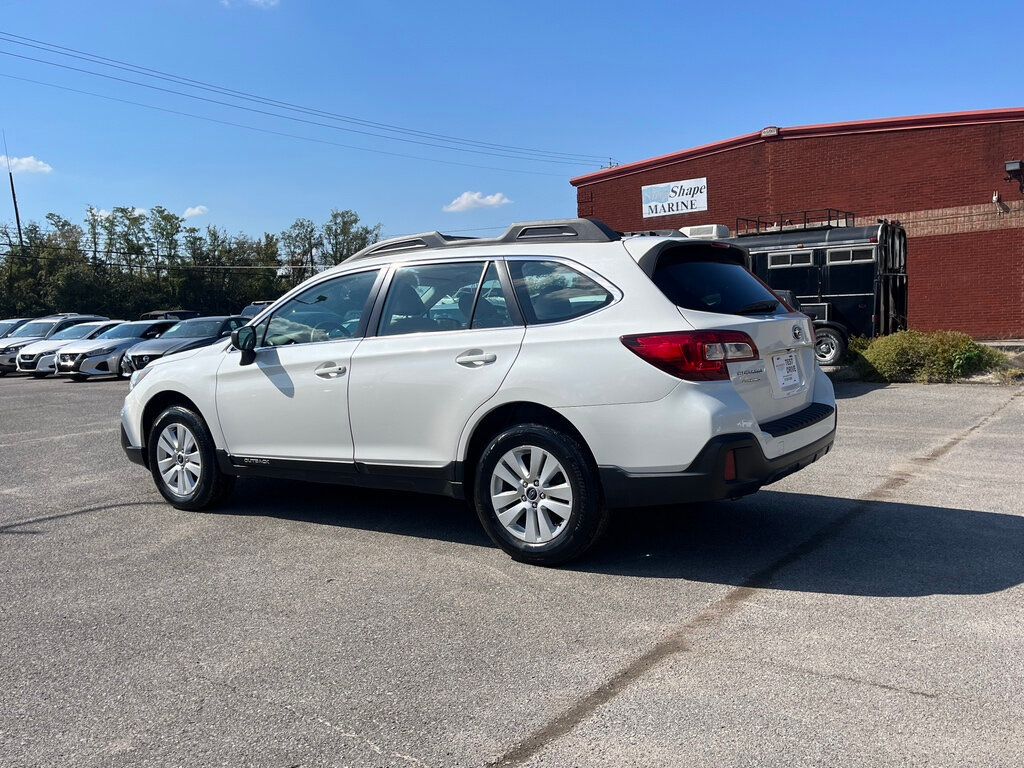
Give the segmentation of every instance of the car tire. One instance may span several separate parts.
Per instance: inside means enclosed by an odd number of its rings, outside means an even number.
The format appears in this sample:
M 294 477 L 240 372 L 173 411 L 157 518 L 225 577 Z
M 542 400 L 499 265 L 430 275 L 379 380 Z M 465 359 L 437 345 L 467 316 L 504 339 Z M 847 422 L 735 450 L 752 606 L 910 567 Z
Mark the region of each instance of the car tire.
M 816 359 L 820 366 L 831 366 L 838 365 L 845 355 L 847 350 L 847 343 L 843 334 L 834 329 L 826 327 L 818 327 L 815 332 L 815 343 L 814 350 Z
M 604 504 L 598 472 L 588 452 L 576 437 L 541 424 L 521 424 L 505 430 L 493 438 L 484 450 L 477 464 L 474 487 L 474 502 L 480 522 L 491 539 L 515 560 L 543 566 L 558 565 L 580 556 L 599 539 L 607 527 L 611 514 Z
M 71 380 L 78 382 L 85 381 L 88 377 L 82 374 L 76 374 L 78 373 L 70 375 Z
M 199 415 L 184 407 L 172 406 L 161 413 L 150 430 L 147 443 L 148 463 L 156 485 L 162 496 L 176 508 L 186 510 L 199 510 L 213 507 L 227 496 L 233 488 L 235 477 L 221 472 L 217 460 L 215 444 L 204 421 Z

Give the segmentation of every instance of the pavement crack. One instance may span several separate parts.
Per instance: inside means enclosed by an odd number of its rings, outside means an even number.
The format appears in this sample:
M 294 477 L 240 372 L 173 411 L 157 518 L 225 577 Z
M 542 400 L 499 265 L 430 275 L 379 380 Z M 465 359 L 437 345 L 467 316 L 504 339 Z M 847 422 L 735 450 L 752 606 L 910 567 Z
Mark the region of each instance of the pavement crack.
M 718 625 L 735 613 L 761 590 L 768 588 L 779 573 L 832 539 L 874 507 L 876 502 L 889 499 L 893 493 L 908 484 L 917 473 L 948 453 L 974 433 L 983 428 L 1024 393 L 1024 388 L 1020 388 L 999 406 L 966 429 L 950 437 L 938 447 L 913 462 L 917 469 L 901 467 L 865 495 L 855 500 L 848 510 L 818 530 L 808 538 L 772 562 L 748 576 L 744 581 L 685 623 L 678 626 L 660 641 L 594 690 L 584 695 L 560 713 L 486 765 L 504 767 L 521 765 L 550 744 L 560 739 L 652 669 L 676 654 L 693 650 L 693 639 L 702 630 Z
M 821 678 L 867 686 L 892 692 L 931 699 L 938 699 L 940 694 L 870 680 L 863 678 L 839 673 L 827 672 L 785 663 L 778 661 L 771 661 L 771 666 Z
M 22 532 L 11 530 L 36 523 L 41 523 L 91 513 L 127 507 L 165 505 L 164 501 L 138 501 L 100 505 L 51 515 L 32 518 L 26 520 L 0 525 L 0 533 L 20 533 Z

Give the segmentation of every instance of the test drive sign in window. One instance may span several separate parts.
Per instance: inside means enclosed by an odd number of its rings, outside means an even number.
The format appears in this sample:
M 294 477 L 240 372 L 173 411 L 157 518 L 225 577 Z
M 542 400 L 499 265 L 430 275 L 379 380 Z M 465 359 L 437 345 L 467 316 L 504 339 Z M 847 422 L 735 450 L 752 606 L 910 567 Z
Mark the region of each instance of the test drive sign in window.
M 675 215 L 707 210 L 707 178 L 702 178 L 692 179 L 642 187 L 643 218 L 670 215 Z

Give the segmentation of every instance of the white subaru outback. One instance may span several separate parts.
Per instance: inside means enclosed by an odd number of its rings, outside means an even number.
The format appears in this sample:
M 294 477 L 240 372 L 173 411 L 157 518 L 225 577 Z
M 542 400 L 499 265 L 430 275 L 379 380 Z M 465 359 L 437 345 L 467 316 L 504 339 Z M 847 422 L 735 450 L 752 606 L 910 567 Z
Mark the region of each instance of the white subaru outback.
M 678 233 L 622 236 L 594 220 L 518 223 L 497 239 L 454 238 L 437 232 L 382 241 L 298 286 L 232 334 L 232 340 L 167 357 L 135 373 L 122 412 L 122 443 L 130 459 L 149 468 L 162 495 L 178 509 L 204 509 L 226 496 L 236 476 L 259 475 L 438 493 L 471 500 L 489 536 L 514 558 L 537 564 L 558 564 L 583 553 L 605 529 L 610 508 L 713 500 L 747 495 L 823 457 L 833 445 L 836 423 L 833 387 L 815 362 L 811 321 L 783 304 L 746 268 L 747 252 L 730 244 L 686 238 Z

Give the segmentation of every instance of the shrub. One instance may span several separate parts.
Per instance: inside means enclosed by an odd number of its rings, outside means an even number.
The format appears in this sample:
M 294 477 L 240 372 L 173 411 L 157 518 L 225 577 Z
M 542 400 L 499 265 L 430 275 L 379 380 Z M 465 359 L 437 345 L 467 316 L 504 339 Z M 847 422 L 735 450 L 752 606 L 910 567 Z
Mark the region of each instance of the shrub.
M 930 333 L 905 331 L 875 339 L 860 355 L 857 365 L 863 377 L 889 382 L 947 382 L 1005 367 L 1007 358 L 998 351 L 979 344 L 964 333 L 946 331 Z

